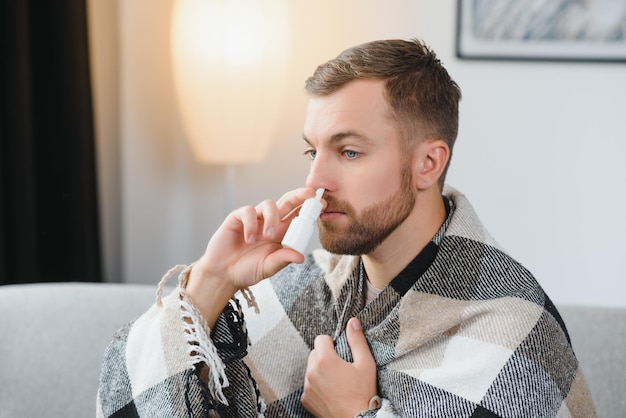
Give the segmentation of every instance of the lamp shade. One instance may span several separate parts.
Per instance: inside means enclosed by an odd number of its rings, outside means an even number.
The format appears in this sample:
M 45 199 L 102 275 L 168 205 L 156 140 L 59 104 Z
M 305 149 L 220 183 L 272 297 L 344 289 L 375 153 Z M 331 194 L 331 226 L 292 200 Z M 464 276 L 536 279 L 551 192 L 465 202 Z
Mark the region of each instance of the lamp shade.
M 232 164 L 258 162 L 263 159 L 280 123 L 287 86 L 290 43 L 287 0 L 175 0 L 172 19 L 171 43 L 174 84 L 183 127 L 193 153 L 199 161 L 220 164 Z

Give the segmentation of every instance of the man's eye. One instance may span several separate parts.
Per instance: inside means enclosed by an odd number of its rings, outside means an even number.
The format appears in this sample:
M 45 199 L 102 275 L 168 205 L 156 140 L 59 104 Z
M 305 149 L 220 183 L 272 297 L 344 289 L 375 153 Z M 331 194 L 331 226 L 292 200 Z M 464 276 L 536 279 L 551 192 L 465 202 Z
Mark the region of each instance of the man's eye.
M 303 153 L 306 155 L 308 155 L 311 160 L 314 160 L 316 156 L 316 151 L 314 150 L 307 150 Z
M 346 150 L 345 149 L 344 154 L 348 159 L 353 159 L 357 158 L 360 154 L 359 152 L 350 150 Z

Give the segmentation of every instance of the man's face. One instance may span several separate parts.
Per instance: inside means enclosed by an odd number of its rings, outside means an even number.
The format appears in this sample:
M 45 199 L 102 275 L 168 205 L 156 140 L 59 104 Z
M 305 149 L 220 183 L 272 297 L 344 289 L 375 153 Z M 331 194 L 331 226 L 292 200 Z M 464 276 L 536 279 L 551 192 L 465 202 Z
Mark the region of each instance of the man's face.
M 402 155 L 399 134 L 392 120 L 383 94 L 384 82 L 376 80 L 358 80 L 350 83 L 330 95 L 312 98 L 309 103 L 304 128 L 304 138 L 307 143 L 307 152 L 312 158 L 307 187 L 326 189 L 324 197 L 328 204 L 319 219 L 320 242 L 330 252 L 341 254 L 368 254 L 390 235 L 407 217 L 414 208 L 416 192 L 412 184 L 411 155 Z

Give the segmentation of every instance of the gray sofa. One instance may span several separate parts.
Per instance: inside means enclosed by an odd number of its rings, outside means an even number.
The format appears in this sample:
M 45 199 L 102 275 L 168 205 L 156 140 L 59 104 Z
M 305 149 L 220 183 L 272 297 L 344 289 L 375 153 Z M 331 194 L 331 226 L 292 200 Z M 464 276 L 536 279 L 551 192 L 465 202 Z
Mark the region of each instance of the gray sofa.
M 65 284 L 0 285 L 0 418 L 63 417 L 95 417 L 95 399 L 103 351 L 115 330 L 147 309 L 154 300 L 156 286 L 120 284 Z M 569 329 L 574 347 L 581 362 L 594 397 L 599 417 L 626 417 L 626 309 L 562 306 L 560 310 Z

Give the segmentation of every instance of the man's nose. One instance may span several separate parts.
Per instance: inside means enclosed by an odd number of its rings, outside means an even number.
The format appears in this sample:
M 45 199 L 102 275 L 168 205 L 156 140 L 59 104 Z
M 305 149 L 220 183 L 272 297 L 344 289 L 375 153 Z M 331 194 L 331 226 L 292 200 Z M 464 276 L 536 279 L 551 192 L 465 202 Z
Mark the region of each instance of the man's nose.
M 316 157 L 311 163 L 309 173 L 306 180 L 306 186 L 315 189 L 323 188 L 329 191 L 334 190 L 334 186 L 335 180 L 332 171 L 332 166 L 329 161 L 325 160 L 324 156 L 318 153 Z

